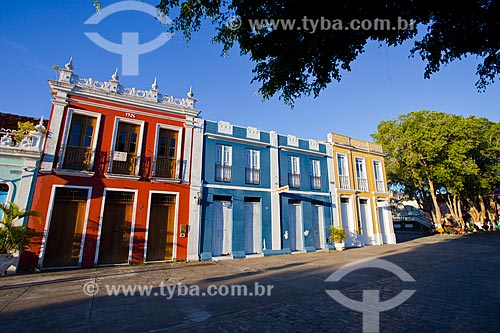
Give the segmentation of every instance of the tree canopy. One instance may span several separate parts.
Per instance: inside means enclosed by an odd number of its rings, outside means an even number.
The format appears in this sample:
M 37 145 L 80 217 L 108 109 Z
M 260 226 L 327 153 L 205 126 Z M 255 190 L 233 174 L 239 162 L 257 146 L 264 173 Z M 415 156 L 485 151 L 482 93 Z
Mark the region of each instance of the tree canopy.
M 438 199 L 442 198 L 456 219 L 460 221 L 464 220 L 463 211 L 469 212 L 474 220 L 479 221 L 493 211 L 492 201 L 494 190 L 500 187 L 500 125 L 485 118 L 470 117 L 466 118 L 441 112 L 421 111 L 401 115 L 397 119 L 379 122 L 377 133 L 372 135 L 377 143 L 381 143 L 386 154 L 386 169 L 389 181 L 395 184 L 402 184 L 407 194 L 418 201 L 423 209 L 431 213 L 436 223 L 440 222 L 441 214 Z
M 426 64 L 424 77 L 428 78 L 440 70 L 441 66 L 468 56 L 477 56 L 481 61 L 477 68 L 478 80 L 475 85 L 482 91 L 500 75 L 500 0 L 488 0 L 462 1 L 451 4 L 442 1 L 416 0 L 330 1 L 326 7 L 323 1 L 306 2 L 283 0 L 161 0 L 157 6 L 161 12 L 174 20 L 172 30 L 181 31 L 188 40 L 205 22 L 214 25 L 217 32 L 213 40 L 222 44 L 225 53 L 236 44 L 243 55 L 248 55 L 255 64 L 253 81 L 260 82 L 259 92 L 266 100 L 275 94 L 291 106 L 298 97 L 312 94 L 316 97 L 331 81 L 341 81 L 343 73 L 351 70 L 351 64 L 364 50 L 366 44 L 371 40 L 397 47 L 407 40 L 415 39 L 410 55 L 420 57 Z M 375 22 L 389 20 L 391 28 L 375 28 Z M 358 27 L 363 20 L 368 20 L 367 29 Z M 411 24 L 395 26 L 402 19 Z M 358 25 L 353 27 L 349 23 L 357 21 Z

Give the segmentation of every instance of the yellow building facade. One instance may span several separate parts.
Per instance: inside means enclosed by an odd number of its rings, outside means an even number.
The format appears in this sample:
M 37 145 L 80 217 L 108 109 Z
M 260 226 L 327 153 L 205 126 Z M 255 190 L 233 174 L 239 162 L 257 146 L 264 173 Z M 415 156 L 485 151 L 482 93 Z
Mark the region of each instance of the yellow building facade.
M 387 187 L 384 159 L 384 154 L 381 146 L 373 143 L 352 138 L 334 133 L 329 133 L 328 141 L 332 148 L 333 173 L 331 177 L 331 187 L 335 216 L 335 224 L 346 230 L 347 236 L 345 243 L 346 247 L 356 247 L 369 245 L 396 244 L 390 205 L 390 194 Z

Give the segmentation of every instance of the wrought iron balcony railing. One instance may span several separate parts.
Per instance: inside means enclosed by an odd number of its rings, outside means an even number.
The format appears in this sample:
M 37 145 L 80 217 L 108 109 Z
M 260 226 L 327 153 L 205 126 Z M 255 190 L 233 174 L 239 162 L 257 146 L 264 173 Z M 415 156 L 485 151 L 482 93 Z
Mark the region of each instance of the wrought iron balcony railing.
M 288 175 L 288 181 L 289 187 L 294 188 L 299 188 L 300 186 L 300 173 L 293 173 L 289 172 Z
M 156 157 L 155 164 L 155 172 L 154 176 L 156 177 L 170 179 L 178 179 L 180 172 L 180 162 L 174 158 L 162 157 Z
M 232 167 L 231 165 L 223 164 L 216 163 L 215 168 L 215 180 L 218 181 L 227 182 L 231 182 L 232 178 Z
M 81 147 L 67 146 L 62 149 L 61 153 L 65 156 L 62 165 L 62 169 L 66 169 L 82 171 L 92 171 L 93 167 L 92 163 L 94 155 L 94 150 L 88 147 Z
M 382 180 L 377 180 L 376 183 L 376 191 L 381 193 L 383 192 L 387 192 L 387 190 L 385 186 L 385 182 Z
M 121 153 L 125 156 L 122 158 L 118 158 L 115 152 L 111 152 L 110 158 L 113 160 L 112 163 L 111 173 L 114 174 L 133 175 L 137 175 L 138 165 L 138 158 L 137 154 L 131 153 Z
M 248 184 L 252 184 L 256 185 L 260 184 L 260 169 L 246 167 L 245 170 L 245 183 Z
M 357 189 L 362 192 L 368 192 L 368 182 L 366 178 L 358 178 L 357 181 Z
M 349 176 L 344 175 L 340 175 L 339 177 L 340 183 L 340 188 L 343 189 L 351 189 L 350 181 Z
M 319 176 L 311 176 L 311 188 L 317 190 L 321 189 L 321 177 Z

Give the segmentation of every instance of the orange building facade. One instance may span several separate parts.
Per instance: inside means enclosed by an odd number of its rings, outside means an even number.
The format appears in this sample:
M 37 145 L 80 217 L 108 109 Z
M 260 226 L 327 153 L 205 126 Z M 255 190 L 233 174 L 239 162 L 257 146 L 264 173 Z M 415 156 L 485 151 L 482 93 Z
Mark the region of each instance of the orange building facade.
M 37 231 L 27 250 L 22 253 L 19 271 L 37 267 L 42 269 L 124 264 L 198 258 L 197 244 L 189 244 L 191 225 L 197 218 L 191 218 L 190 213 L 199 210 L 196 197 L 200 187 L 200 176 L 196 174 L 201 164 L 201 150 L 193 148 L 193 139 L 201 141 L 203 133 L 202 124 L 191 90 L 185 99 L 159 94 L 156 80 L 148 91 L 122 87 L 116 72 L 110 81 L 104 82 L 79 77 L 73 73 L 72 61 L 59 70 L 58 81 L 49 81 L 53 96 L 47 139 L 33 196 L 31 209 L 41 213 L 41 220 L 30 218 L 28 225 Z

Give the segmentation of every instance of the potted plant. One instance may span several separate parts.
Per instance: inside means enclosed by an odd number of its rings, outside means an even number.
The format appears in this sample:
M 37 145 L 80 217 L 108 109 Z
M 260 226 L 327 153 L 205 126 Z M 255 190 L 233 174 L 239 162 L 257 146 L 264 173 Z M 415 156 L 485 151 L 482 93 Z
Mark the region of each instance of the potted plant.
M 336 228 L 333 224 L 330 228 L 330 238 L 334 243 L 335 248 L 337 251 L 341 251 L 344 249 L 344 245 L 343 240 L 347 237 L 346 232 L 344 229 L 340 228 Z
M 15 256 L 16 253 L 20 253 L 24 249 L 33 233 L 32 230 L 23 225 L 15 225 L 16 220 L 31 216 L 40 217 L 39 213 L 35 211 L 29 211 L 21 210 L 18 205 L 8 201 L 8 204 L 0 204 L 0 210 L 2 211 L 3 215 L 0 221 L 0 275 L 3 275 L 9 267 L 17 262 L 20 256 Z

